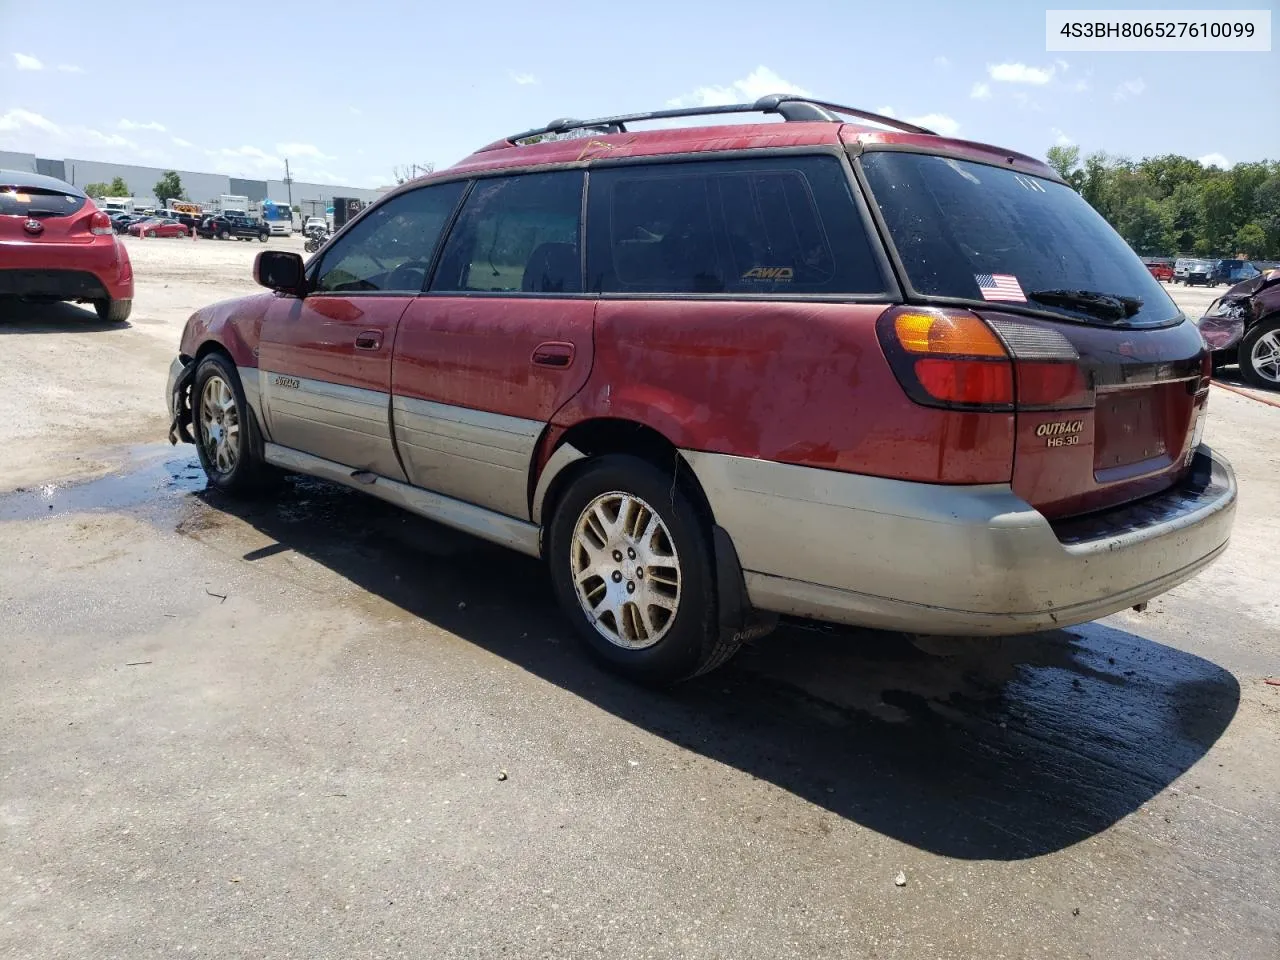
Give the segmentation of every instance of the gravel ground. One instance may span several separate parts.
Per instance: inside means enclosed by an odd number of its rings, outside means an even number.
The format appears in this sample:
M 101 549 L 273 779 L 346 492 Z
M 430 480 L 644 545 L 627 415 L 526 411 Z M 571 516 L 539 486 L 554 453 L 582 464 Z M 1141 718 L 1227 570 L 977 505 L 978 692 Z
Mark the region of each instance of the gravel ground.
M 1215 388 L 1206 438 L 1234 461 L 1242 487 L 1235 539 L 1222 559 L 1201 576 L 1137 612 L 1067 631 L 995 641 L 913 644 L 895 635 L 790 622 L 719 672 L 666 694 L 640 690 L 600 673 L 582 658 L 552 603 L 540 565 L 324 483 L 292 479 L 272 501 L 245 506 L 206 493 L 191 448 L 164 445 L 163 378 L 185 316 L 200 304 L 253 289 L 248 269 L 261 244 L 149 240 L 129 242 L 140 282 L 131 325 L 107 330 L 78 307 L 35 308 L 0 324 L 0 492 L 0 678 L 0 958 L 602 957 L 1267 958 L 1280 957 L 1280 686 L 1278 575 L 1280 409 Z M 1173 290 L 1189 313 L 1212 293 Z

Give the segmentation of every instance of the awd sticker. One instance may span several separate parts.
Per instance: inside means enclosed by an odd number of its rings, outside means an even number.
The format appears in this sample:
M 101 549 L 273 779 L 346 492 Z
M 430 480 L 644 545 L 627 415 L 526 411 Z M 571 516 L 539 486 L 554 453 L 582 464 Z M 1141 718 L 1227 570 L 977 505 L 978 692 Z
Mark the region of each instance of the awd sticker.
M 296 389 L 300 389 L 300 382 L 297 378 L 279 375 L 275 375 L 272 383 L 276 386 Z
M 1035 435 L 1040 438 L 1045 438 L 1047 446 L 1052 447 L 1078 445 L 1084 426 L 1084 420 L 1069 420 L 1063 421 L 1047 422 L 1036 427 Z
M 791 281 L 794 277 L 794 267 L 754 267 L 741 276 L 745 280 Z

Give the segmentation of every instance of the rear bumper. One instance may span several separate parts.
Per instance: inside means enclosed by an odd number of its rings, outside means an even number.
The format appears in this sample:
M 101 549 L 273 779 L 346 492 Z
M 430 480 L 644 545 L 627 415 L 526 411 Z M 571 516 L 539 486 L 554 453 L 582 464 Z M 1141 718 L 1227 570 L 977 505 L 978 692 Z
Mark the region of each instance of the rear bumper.
M 127 252 L 112 234 L 87 243 L 20 243 L 0 242 L 0 296 L 38 297 L 70 300 L 83 299 L 132 299 L 134 294 L 133 274 Z
M 1083 518 L 1052 524 L 1004 485 L 961 487 L 911 483 L 696 452 L 685 453 L 707 494 L 717 522 L 730 534 L 740 558 L 751 603 L 760 609 L 870 627 L 934 634 L 1014 634 L 1090 621 L 1147 600 L 1190 578 L 1226 549 L 1234 516 L 1237 484 L 1228 463 L 1202 446 L 1185 481 L 1155 497 Z

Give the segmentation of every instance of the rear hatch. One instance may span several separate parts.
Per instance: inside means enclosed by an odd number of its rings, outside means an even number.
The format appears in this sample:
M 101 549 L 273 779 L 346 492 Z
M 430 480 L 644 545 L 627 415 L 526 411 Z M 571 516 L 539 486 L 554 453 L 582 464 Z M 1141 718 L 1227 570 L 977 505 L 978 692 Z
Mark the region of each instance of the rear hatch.
M 981 316 L 1004 342 L 1014 368 L 1016 440 L 1011 482 L 1015 492 L 1051 519 L 1091 512 L 1158 492 L 1177 482 L 1190 460 L 1207 393 L 1206 356 L 1200 335 L 1122 238 L 1070 187 L 1046 178 L 967 160 L 907 152 L 871 150 L 858 160 L 913 301 L 960 308 Z
M 19 241 L 42 243 L 75 242 L 92 243 L 96 238 L 90 229 L 97 209 L 81 190 L 53 179 L 35 175 L 26 176 L 0 171 L 0 241 Z

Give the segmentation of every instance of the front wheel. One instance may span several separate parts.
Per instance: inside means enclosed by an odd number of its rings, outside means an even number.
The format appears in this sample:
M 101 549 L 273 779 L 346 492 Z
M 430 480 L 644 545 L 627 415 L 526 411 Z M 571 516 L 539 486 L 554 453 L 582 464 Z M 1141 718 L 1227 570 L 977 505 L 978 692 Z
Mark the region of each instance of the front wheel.
M 555 506 L 550 525 L 547 557 L 558 602 L 591 652 L 608 666 L 631 679 L 649 683 L 669 683 L 705 673 L 727 660 L 737 648 L 737 641 L 726 639 L 718 628 L 712 548 L 707 526 L 681 482 L 673 485 L 671 477 L 647 461 L 621 454 L 594 458 L 572 479 Z
M 1272 389 L 1280 389 L 1280 318 L 1260 322 L 1252 328 L 1242 340 L 1238 349 L 1239 364 L 1242 377 L 1253 386 Z
M 219 232 L 218 237 L 221 240 L 229 240 L 231 236 L 230 231 L 224 228 Z
M 206 356 L 199 364 L 191 388 L 192 417 L 198 455 L 211 487 L 233 495 L 248 495 L 261 491 L 270 476 L 270 468 L 262 458 L 262 443 L 253 414 L 248 405 L 235 367 L 227 358 L 215 353 Z
M 268 235 L 264 234 L 259 234 L 259 240 L 264 243 L 268 241 Z

